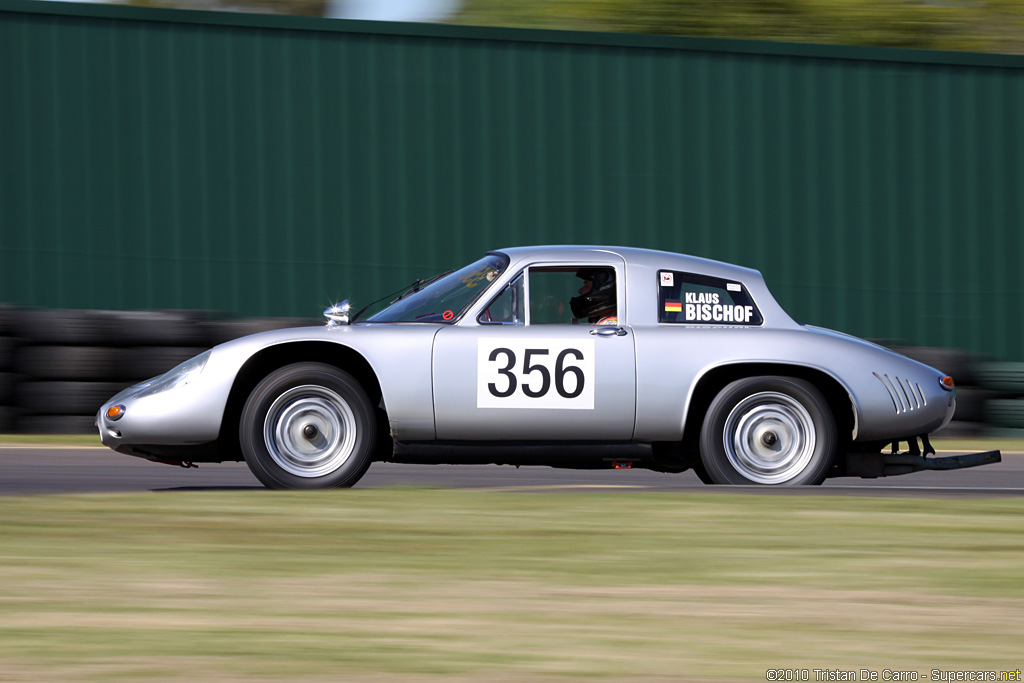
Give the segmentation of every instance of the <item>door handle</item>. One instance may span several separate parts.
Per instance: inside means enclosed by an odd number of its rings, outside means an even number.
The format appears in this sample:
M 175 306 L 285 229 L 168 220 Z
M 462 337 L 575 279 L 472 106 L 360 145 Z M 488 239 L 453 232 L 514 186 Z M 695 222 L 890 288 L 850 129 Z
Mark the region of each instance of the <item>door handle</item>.
M 624 336 L 627 334 L 626 330 L 620 327 L 602 327 L 597 329 L 591 329 L 590 334 L 604 337 L 617 336 Z

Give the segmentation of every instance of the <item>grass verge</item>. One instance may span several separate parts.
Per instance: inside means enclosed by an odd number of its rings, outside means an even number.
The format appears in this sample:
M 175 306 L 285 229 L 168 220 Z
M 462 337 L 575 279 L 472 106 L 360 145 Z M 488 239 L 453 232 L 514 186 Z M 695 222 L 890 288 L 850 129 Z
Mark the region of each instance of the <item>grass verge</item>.
M 9 445 L 41 445 L 64 446 L 88 446 L 103 447 L 98 434 L 92 433 L 90 434 L 37 435 L 27 434 L 0 434 L 0 446 Z
M 437 680 L 688 679 L 765 680 L 767 668 L 812 669 L 1005 670 L 1019 668 L 1024 629 L 1024 539 L 1024 499 L 955 500 L 668 494 L 543 494 L 408 490 L 359 490 L 310 494 L 250 492 L 0 498 L 0 678 L 34 680 L 318 680 Z

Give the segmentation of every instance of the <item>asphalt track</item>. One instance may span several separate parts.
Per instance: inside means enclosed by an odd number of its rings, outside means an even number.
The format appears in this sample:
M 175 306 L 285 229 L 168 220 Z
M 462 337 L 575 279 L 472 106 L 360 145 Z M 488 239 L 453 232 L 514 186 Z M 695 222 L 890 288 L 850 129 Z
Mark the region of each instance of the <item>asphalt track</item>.
M 544 467 L 474 466 L 434 466 L 375 463 L 355 488 L 382 488 L 407 486 L 449 489 L 475 489 L 499 491 L 717 491 L 745 491 L 773 495 L 878 495 L 955 497 L 1024 495 L 1024 452 L 1003 450 L 1003 463 L 968 469 L 942 472 L 924 472 L 873 480 L 845 478 L 830 480 L 820 487 L 711 487 L 702 485 L 693 473 L 665 474 L 641 470 L 608 470 L 590 471 L 562 470 Z M 0 445 L 0 495 L 29 495 L 124 492 L 165 492 L 263 489 L 244 463 L 203 464 L 192 470 L 149 462 L 99 447 Z M 938 456 L 958 454 L 965 451 L 943 451 L 940 444 Z

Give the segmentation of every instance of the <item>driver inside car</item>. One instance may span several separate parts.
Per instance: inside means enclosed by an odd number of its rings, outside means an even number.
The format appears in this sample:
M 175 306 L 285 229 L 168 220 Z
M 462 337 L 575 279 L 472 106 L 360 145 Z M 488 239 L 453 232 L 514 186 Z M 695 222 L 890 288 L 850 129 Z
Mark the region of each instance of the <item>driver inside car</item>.
M 584 281 L 578 291 L 579 295 L 570 299 L 570 305 L 574 316 L 578 319 L 586 318 L 590 324 L 601 325 L 618 325 L 616 310 L 616 286 L 613 269 L 608 268 L 580 268 L 575 275 Z

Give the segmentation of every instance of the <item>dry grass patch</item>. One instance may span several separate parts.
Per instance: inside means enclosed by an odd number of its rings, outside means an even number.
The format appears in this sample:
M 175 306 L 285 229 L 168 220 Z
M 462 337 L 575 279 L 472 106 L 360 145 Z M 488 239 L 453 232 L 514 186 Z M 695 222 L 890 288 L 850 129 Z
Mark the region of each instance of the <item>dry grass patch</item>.
M 320 680 L 551 680 L 571 678 L 763 680 L 766 668 L 1016 669 L 1024 633 L 1024 589 L 1018 575 L 1024 560 L 1024 501 L 1013 499 L 959 500 L 597 493 L 552 495 L 398 490 L 292 494 L 262 492 L 0 498 L 0 679 Z

